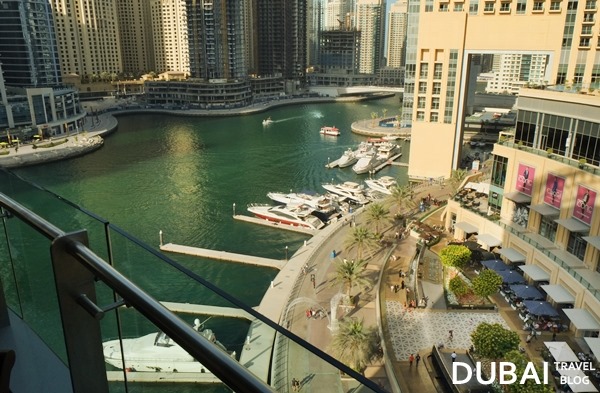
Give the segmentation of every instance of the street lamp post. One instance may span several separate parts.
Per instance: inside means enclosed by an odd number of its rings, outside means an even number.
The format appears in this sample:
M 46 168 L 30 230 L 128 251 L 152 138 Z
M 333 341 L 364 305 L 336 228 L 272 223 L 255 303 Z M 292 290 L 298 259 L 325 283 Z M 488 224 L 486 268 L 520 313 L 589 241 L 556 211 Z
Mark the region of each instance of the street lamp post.
M 235 207 L 236 209 L 236 205 L 234 202 L 233 204 L 233 216 L 237 215 L 236 214 Z
M 287 262 L 288 259 L 288 247 L 286 244 L 285 249 L 285 258 Z

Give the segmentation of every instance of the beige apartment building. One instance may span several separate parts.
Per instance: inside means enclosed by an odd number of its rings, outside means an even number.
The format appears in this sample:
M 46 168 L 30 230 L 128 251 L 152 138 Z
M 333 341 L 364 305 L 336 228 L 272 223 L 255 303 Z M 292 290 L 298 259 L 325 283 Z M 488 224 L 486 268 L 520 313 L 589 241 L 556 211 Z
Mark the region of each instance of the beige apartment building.
M 389 19 L 387 39 L 388 41 L 387 56 L 387 66 L 397 68 L 404 67 L 407 22 L 408 2 L 407 0 L 398 0 L 396 3 L 392 4 L 389 13 Z
M 484 248 L 498 252 L 505 263 L 525 275 L 528 284 L 538 287 L 547 295 L 546 299 L 558 309 L 564 324 L 579 336 L 597 336 L 600 330 L 600 144 L 599 96 L 543 90 L 522 89 L 517 104 L 517 123 L 514 132 L 502 135 L 495 146 L 491 177 L 480 182 L 469 184 L 449 202 L 446 212 L 446 225 L 457 239 L 476 239 Z M 472 188 L 480 191 L 466 191 Z
M 144 73 L 155 70 L 153 38 L 151 32 L 150 3 L 148 0 L 127 0 L 127 1 L 117 1 L 117 8 L 121 41 L 121 50 L 123 69 L 124 73 Z
M 409 176 L 415 179 L 448 177 L 461 161 L 462 130 L 464 117 L 469 114 L 463 111 L 465 98 L 474 87 L 469 85 L 469 62 L 471 54 L 488 54 L 515 53 L 548 56 L 544 85 L 565 84 L 584 89 L 592 87 L 598 89 L 600 80 L 600 41 L 598 23 L 598 7 L 595 0 L 579 1 L 556 0 L 512 1 L 445 0 L 439 1 L 427 0 L 420 3 L 419 10 L 409 9 L 409 25 L 418 32 L 414 36 L 408 35 L 407 62 L 403 121 L 411 123 L 412 136 L 409 166 Z
M 76 74 L 83 76 L 99 75 L 103 73 L 116 74 L 122 71 L 121 44 L 116 0 L 91 0 L 87 1 L 71 0 L 51 0 L 50 3 L 52 7 L 62 75 Z
M 189 51 L 186 10 L 186 4 L 185 0 L 150 0 L 151 26 L 151 30 L 155 63 L 155 71 L 160 73 L 170 71 L 184 72 L 188 76 L 190 72 Z

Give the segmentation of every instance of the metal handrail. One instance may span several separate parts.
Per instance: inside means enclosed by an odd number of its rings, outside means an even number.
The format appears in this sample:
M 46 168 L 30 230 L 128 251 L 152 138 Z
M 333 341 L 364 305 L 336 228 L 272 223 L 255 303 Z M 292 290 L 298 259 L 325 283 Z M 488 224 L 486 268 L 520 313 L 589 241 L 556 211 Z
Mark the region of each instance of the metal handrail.
M 190 325 L 173 314 L 156 300 L 139 288 L 80 242 L 70 239 L 63 239 L 66 243 L 66 251 L 75 257 L 89 270 L 122 297 L 126 304 L 132 306 L 205 366 L 224 383 L 235 391 L 254 392 L 273 392 L 271 388 L 230 356 L 199 335 Z M 7 210 L 47 238 L 52 240 L 65 236 L 63 231 L 5 195 L 0 194 L 0 205 L 3 209 Z

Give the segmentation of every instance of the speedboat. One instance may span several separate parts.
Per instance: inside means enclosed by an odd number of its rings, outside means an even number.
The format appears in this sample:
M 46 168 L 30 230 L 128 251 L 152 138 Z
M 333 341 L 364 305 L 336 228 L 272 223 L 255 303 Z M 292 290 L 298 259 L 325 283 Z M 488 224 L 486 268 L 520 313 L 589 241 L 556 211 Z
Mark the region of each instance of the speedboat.
M 269 118 L 263 120 L 262 122 L 263 126 L 269 125 L 273 123 L 273 119 L 272 121 L 271 117 L 267 117 Z
M 108 341 L 102 344 L 105 362 L 116 368 L 142 372 L 185 372 L 212 373 L 208 369 L 186 352 L 181 346 L 171 339 L 163 332 L 155 332 L 136 338 Z M 209 329 L 201 330 L 200 320 L 196 319 L 194 326 L 197 332 L 226 353 L 227 349 L 216 338 L 215 334 Z M 230 354 L 235 357 L 235 353 Z
M 286 205 L 287 206 L 277 205 L 275 206 L 259 204 L 252 204 L 246 209 L 257 217 L 262 218 L 268 221 L 276 222 L 288 225 L 302 227 L 315 230 L 322 228 L 325 224 L 317 217 L 312 214 L 315 209 L 307 205 L 292 206 Z
M 334 194 L 339 195 L 345 198 L 359 203 L 364 204 L 368 203 L 369 201 L 364 194 L 364 186 L 354 182 L 349 181 L 339 184 L 323 184 L 322 187 L 328 191 Z
M 358 151 L 354 151 L 350 148 L 348 148 L 338 160 L 338 166 L 341 168 L 347 167 L 354 164 L 355 163 L 359 160 L 359 155 Z
M 362 157 L 356 162 L 352 168 L 356 174 L 362 174 L 367 173 L 375 168 L 380 162 L 378 155 L 376 150 L 371 150 Z
M 339 130 L 339 129 L 334 126 L 323 126 L 320 130 L 320 134 L 334 136 L 338 136 L 341 134 Z
M 397 184 L 396 180 L 390 176 L 383 176 L 382 178 L 376 179 L 365 180 L 365 184 L 372 190 L 388 195 L 391 195 L 392 193 L 391 189 Z

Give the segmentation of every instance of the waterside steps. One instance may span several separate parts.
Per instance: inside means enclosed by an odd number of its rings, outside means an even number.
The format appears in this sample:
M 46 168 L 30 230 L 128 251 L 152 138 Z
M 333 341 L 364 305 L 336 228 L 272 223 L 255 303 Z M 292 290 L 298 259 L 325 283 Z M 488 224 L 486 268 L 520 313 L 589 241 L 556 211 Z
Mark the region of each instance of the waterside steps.
M 234 215 L 233 218 L 237 220 L 258 224 L 275 228 L 282 229 L 305 234 L 313 236 L 318 231 L 309 228 L 284 224 L 260 218 L 243 215 Z
M 287 261 L 259 257 L 222 251 L 194 247 L 179 245 L 171 243 L 168 243 L 160 246 L 160 250 L 163 251 L 176 253 L 195 256 L 205 258 L 219 260 L 242 263 L 279 269 L 283 268 Z

